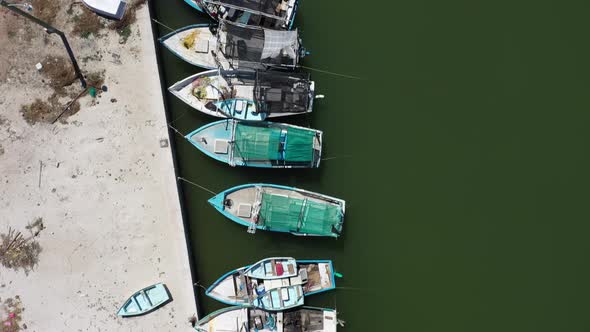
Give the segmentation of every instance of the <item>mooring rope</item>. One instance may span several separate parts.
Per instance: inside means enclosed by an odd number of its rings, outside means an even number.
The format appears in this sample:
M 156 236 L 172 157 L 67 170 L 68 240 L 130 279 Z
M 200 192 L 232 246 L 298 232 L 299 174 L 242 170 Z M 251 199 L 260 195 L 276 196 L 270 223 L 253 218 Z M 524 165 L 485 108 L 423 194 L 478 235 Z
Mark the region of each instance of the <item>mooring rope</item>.
M 350 75 L 342 74 L 324 70 L 314 68 L 301 65 L 299 65 L 299 67 L 304 68 L 310 70 L 319 72 L 336 76 L 338 76 L 346 78 L 360 80 L 364 80 L 364 78 Z
M 153 21 L 158 24 L 170 30 L 171 31 L 175 31 L 175 30 L 164 24 L 153 18 L 152 19 Z
M 184 135 L 176 129 L 176 128 L 169 124 L 168 127 L 169 127 L 178 134 L 184 138 L 186 136 Z
M 341 156 L 338 156 L 323 158 L 320 160 L 325 161 L 334 159 L 343 158 L 351 158 L 354 156 L 350 155 L 345 155 Z
M 169 126 L 173 123 L 175 122 L 186 115 L 186 114 L 190 112 L 191 110 L 189 109 L 184 112 L 179 116 L 167 124 Z
M 182 177 L 179 177 L 176 179 L 184 181 L 195 186 L 208 192 L 214 194 L 212 195 L 217 195 L 217 193 L 205 187 L 188 180 Z

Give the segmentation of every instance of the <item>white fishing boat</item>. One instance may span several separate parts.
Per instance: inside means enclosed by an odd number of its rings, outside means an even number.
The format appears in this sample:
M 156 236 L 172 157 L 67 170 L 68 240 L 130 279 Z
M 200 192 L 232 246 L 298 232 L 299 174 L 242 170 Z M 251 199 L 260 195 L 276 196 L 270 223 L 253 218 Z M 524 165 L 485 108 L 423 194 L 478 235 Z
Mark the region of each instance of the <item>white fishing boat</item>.
M 209 70 L 188 77 L 174 84 L 168 89 L 171 93 L 190 106 L 199 111 L 212 116 L 226 118 L 251 121 L 263 121 L 270 118 L 308 113 L 312 111 L 315 89 L 314 84 L 308 73 L 243 70 Z
M 126 2 L 119 0 L 81 0 L 88 8 L 101 15 L 114 19 L 121 20 L 125 12 L 126 6 Z
M 218 310 L 208 315 L 197 322 L 195 326 L 195 330 L 201 332 L 284 332 L 336 332 L 338 324 L 343 324 L 338 321 L 336 311 L 332 309 L 317 308 L 304 306 L 299 308 L 280 312 L 271 312 L 248 306 L 235 306 Z
M 174 31 L 159 39 L 162 44 L 180 58 L 193 65 L 208 69 L 258 69 L 265 70 L 271 68 L 282 68 L 291 69 L 295 68 L 299 61 L 306 53 L 302 46 L 297 30 L 291 31 L 278 31 L 257 27 L 243 26 L 227 22 L 222 22 L 218 25 L 212 24 L 194 24 Z
M 272 29 L 283 30 L 288 30 L 292 28 L 298 5 L 299 0 L 183 0 L 188 4 L 199 11 L 207 13 L 210 17 L 216 20 L 224 20 L 245 25 L 258 26 Z

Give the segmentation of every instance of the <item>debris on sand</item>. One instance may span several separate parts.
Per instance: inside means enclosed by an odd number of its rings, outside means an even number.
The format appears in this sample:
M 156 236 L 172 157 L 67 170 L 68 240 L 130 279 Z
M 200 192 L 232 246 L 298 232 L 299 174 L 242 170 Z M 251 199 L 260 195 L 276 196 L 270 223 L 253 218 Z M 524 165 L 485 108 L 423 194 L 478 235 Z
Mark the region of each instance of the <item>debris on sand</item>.
M 112 30 L 116 30 L 120 36 L 120 43 L 124 45 L 131 34 L 131 26 L 137 19 L 136 15 L 136 11 L 148 1 L 146 0 L 136 0 L 129 3 L 127 7 L 126 11 L 124 15 L 120 21 L 114 22 L 108 26 Z
M 53 123 L 58 116 L 63 112 L 60 118 L 60 120 L 63 124 L 68 117 L 77 113 L 80 109 L 80 105 L 79 101 L 76 101 L 71 104 L 68 110 L 64 112 L 65 106 L 66 108 L 67 103 L 60 102 L 59 96 L 55 93 L 46 101 L 37 98 L 33 103 L 21 106 L 21 112 L 26 122 L 32 125 L 39 123 Z
M 23 269 L 26 275 L 37 265 L 41 248 L 34 235 L 26 239 L 21 232 L 18 232 L 11 228 L 9 228 L 7 233 L 3 234 L 0 234 L 0 262 L 4 267 L 18 270 Z
M 22 317 L 22 313 L 24 310 L 20 297 L 18 295 L 13 298 L 8 298 L 1 303 L 0 304 L 0 332 L 17 332 L 27 328 L 25 323 L 21 325 Z
M 72 85 L 78 80 L 70 62 L 63 57 L 47 57 L 43 62 L 42 74 L 49 80 L 48 84 L 53 89 L 53 93 L 46 101 L 39 98 L 35 99 L 31 104 L 26 104 L 21 107 L 21 112 L 24 118 L 29 124 L 33 125 L 37 123 L 53 123 L 59 116 L 59 120 L 64 124 L 68 117 L 77 113 L 80 109 L 80 104 L 78 100 L 71 101 L 76 97 L 80 97 L 78 85 Z M 100 90 L 104 83 L 105 70 L 97 72 L 92 72 L 86 75 L 87 83 L 89 87 L 94 87 Z M 64 113 L 64 111 L 69 104 L 69 108 Z

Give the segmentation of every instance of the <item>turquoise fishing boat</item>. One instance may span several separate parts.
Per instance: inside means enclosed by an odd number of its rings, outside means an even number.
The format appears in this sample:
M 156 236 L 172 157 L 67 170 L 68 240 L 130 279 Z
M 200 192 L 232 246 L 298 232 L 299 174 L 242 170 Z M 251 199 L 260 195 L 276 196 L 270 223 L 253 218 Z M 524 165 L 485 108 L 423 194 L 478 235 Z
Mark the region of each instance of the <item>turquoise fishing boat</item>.
M 297 332 L 301 331 L 312 332 L 336 332 L 338 324 L 343 324 L 338 320 L 336 311 L 332 309 L 319 308 L 304 306 L 299 308 L 278 312 L 272 312 L 263 310 L 250 306 L 236 306 L 220 309 L 204 317 L 195 324 L 195 330 L 199 332 Z
M 223 215 L 233 221 L 248 228 L 248 232 L 253 233 L 258 230 L 285 232 L 300 236 L 322 236 L 339 237 L 342 231 L 345 212 L 345 201 L 340 199 L 296 188 L 272 184 L 257 183 L 237 186 L 224 191 L 209 199 L 209 203 Z
M 173 53 L 185 61 L 196 66 L 208 69 L 215 69 L 220 68 L 225 70 L 236 69 L 253 69 L 266 70 L 271 68 L 284 69 L 294 69 L 301 58 L 307 54 L 301 43 L 298 31 L 279 31 L 256 27 L 244 26 L 227 22 L 222 22 L 218 25 L 214 24 L 196 24 L 178 29 L 160 38 L 160 42 Z
M 282 311 L 304 305 L 303 289 L 301 285 L 294 285 L 290 286 L 285 286 L 268 290 L 260 294 L 248 304 L 255 307 L 269 311 Z
M 184 0 L 184 2 L 188 4 L 190 6 L 199 11 L 203 13 L 205 13 L 205 12 L 201 7 L 200 1 L 192 0 Z
M 264 259 L 247 268 L 243 273 L 250 278 L 256 278 L 266 280 L 295 277 L 298 273 L 297 268 L 297 262 L 294 258 L 288 257 L 273 257 L 271 258 Z
M 201 12 L 206 13 L 215 20 L 227 21 L 240 24 L 252 26 L 259 26 L 271 29 L 282 30 L 287 30 L 292 28 L 298 5 L 298 0 L 213 0 L 184 0 L 187 4 Z
M 321 160 L 322 136 L 322 131 L 287 124 L 267 122 L 242 122 L 230 119 L 211 123 L 199 128 L 185 136 L 188 141 L 205 154 L 217 160 L 233 166 L 242 166 L 266 168 L 318 168 Z
M 188 105 L 201 112 L 215 117 L 232 118 L 239 120 L 256 121 L 263 121 L 269 118 L 311 113 L 315 96 L 315 85 L 308 73 L 244 70 L 210 70 L 192 75 L 172 85 L 168 90 L 177 97 Z
M 166 287 L 163 283 L 159 283 L 145 288 L 132 295 L 122 306 L 117 313 L 117 315 L 124 317 L 136 316 L 145 314 L 154 310 L 172 300 Z
M 298 260 L 288 257 L 272 257 L 260 261 L 252 265 L 245 266 L 226 273 L 209 287 L 206 291 L 206 295 L 226 304 L 233 305 L 241 305 L 250 304 L 268 309 L 270 305 L 268 301 L 275 301 L 272 303 L 278 303 L 275 298 L 283 292 L 287 293 L 286 299 L 292 299 L 291 294 L 298 292 L 298 288 L 289 288 L 287 292 L 284 287 L 301 286 L 301 296 L 307 296 L 335 289 L 336 285 L 334 268 L 331 260 Z M 281 290 L 271 292 L 277 289 Z

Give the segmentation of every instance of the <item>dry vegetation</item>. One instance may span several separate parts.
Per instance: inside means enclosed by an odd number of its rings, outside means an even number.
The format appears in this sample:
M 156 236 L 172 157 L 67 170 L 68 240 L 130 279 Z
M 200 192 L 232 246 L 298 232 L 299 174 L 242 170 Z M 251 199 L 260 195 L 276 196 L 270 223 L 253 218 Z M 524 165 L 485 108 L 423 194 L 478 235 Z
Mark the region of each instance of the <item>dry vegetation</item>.
M 136 11 L 148 1 L 146 0 L 136 0 L 128 3 L 127 8 L 123 17 L 120 21 L 116 21 L 110 24 L 109 28 L 116 31 L 121 37 L 121 42 L 125 43 L 131 34 L 131 30 L 130 26 L 136 21 Z
M 49 85 L 54 89 L 56 93 L 62 96 L 66 94 L 65 88 L 72 84 L 77 78 L 71 62 L 63 57 L 47 57 L 42 62 L 43 67 L 41 72 L 49 81 Z
M 36 266 L 41 250 L 39 243 L 35 240 L 36 234 L 38 235 L 40 231 L 39 225 L 36 225 L 35 230 L 29 229 L 32 235 L 25 238 L 21 232 L 18 232 L 11 228 L 9 228 L 7 233 L 3 234 L 0 234 L 0 262 L 4 267 L 17 270 L 22 269 L 27 274 Z
M 71 63 L 63 57 L 51 58 L 46 58 L 42 63 L 43 65 L 42 73 L 48 81 L 49 86 L 53 88 L 53 93 L 46 101 L 38 98 L 30 104 L 21 106 L 21 112 L 25 120 L 32 125 L 38 123 L 53 123 L 57 118 L 64 124 L 68 117 L 77 113 L 80 109 L 80 104 L 76 98 L 82 96 L 78 87 L 78 79 L 76 76 Z M 88 87 L 96 87 L 98 94 L 104 82 L 104 69 L 103 71 L 90 73 L 85 76 Z
M 84 7 L 82 14 L 74 17 L 75 24 L 72 33 L 79 36 L 83 38 L 87 38 L 91 35 L 97 36 L 99 32 L 104 26 L 103 20 L 97 15 L 93 12 L 85 8 Z
M 88 38 L 91 34 L 98 38 L 102 38 L 109 32 L 102 30 L 106 28 L 117 31 L 120 43 L 125 43 L 132 33 L 131 26 L 137 20 L 136 13 L 147 1 L 143 0 L 132 0 L 128 2 L 125 14 L 121 21 L 113 21 L 99 16 L 87 8 L 79 1 L 68 2 L 64 7 L 64 1 L 48 0 L 30 0 L 33 7 L 32 14 L 64 31 L 74 46 L 77 38 Z M 40 71 L 44 78 L 43 82 L 49 85 L 53 91 L 49 94 L 43 94 L 29 104 L 21 106 L 21 113 L 28 124 L 45 123 L 53 123 L 57 118 L 64 124 L 68 117 L 78 112 L 81 106 L 77 99 L 83 95 L 79 95 L 80 90 L 77 78 L 70 61 L 66 56 L 49 56 L 40 62 L 44 66 Z M 84 73 L 89 87 L 96 87 L 96 92 L 100 94 L 104 81 L 104 70 L 99 72 Z M 16 38 L 25 39 L 29 35 L 33 36 L 29 31 L 34 24 L 23 20 L 25 27 L 5 32 L 6 38 Z M 59 40 L 54 42 L 48 35 L 43 35 L 45 45 L 50 41 L 55 45 L 59 44 Z M 0 68 L 2 73 L 7 72 L 10 67 Z M 7 28 L 18 25 L 12 24 L 6 24 Z
M 22 324 L 22 313 L 24 310 L 19 296 L 18 295 L 13 298 L 9 298 L 0 303 L 0 320 L 1 318 L 0 332 L 17 332 L 27 328 L 26 324 Z
M 50 24 L 56 23 L 54 22 L 61 4 L 59 1 L 51 0 L 32 0 L 33 12 L 34 16 Z
M 65 109 L 69 102 L 60 102 L 59 96 L 55 93 L 46 101 L 37 98 L 33 103 L 21 106 L 21 112 L 24 118 L 29 124 L 33 125 L 37 123 L 52 123 L 59 119 L 61 123 L 66 123 L 67 118 L 77 113 L 80 109 L 80 103 L 77 101 L 72 102 L 67 111 Z

